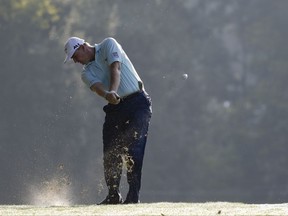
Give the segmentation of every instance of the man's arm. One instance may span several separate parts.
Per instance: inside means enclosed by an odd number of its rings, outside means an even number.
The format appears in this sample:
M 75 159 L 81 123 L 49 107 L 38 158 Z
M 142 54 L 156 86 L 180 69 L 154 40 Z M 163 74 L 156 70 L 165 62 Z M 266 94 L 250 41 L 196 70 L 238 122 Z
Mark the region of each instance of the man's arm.
M 109 91 L 113 91 L 117 92 L 120 82 L 120 72 L 121 74 L 120 67 L 120 62 L 116 61 L 117 62 L 113 62 L 110 66 L 110 86 Z
M 113 104 L 117 104 L 120 102 L 120 98 L 117 92 L 120 82 L 120 63 L 118 62 L 113 62 L 110 66 L 110 85 L 108 93 L 104 88 L 103 84 L 99 82 L 98 82 L 92 85 L 90 88 L 93 92 L 95 92 L 102 97 L 104 97 L 109 103 Z
M 116 61 L 117 62 L 113 62 L 110 66 L 110 84 L 109 91 L 106 96 L 106 99 L 110 102 L 108 103 L 117 104 L 120 102 L 120 98 L 118 94 L 117 93 L 118 87 L 119 89 L 120 79 L 120 72 L 121 74 L 120 67 L 120 62 Z
M 99 82 L 98 82 L 96 83 L 95 83 L 90 87 L 91 91 L 95 92 L 100 96 L 106 98 L 107 92 L 104 88 L 103 84 Z

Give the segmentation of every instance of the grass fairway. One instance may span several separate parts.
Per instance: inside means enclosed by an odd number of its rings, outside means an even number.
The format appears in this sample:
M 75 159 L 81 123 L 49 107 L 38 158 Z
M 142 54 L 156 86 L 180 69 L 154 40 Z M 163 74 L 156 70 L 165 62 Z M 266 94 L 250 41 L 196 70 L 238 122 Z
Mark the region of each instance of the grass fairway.
M 246 216 L 257 215 L 282 215 L 280 216 L 288 215 L 288 204 L 247 204 L 239 203 L 217 202 L 210 202 L 208 203 L 156 203 L 132 205 L 102 206 L 93 205 L 81 206 L 68 206 L 70 207 L 58 206 L 46 207 L 19 205 L 4 205 L 0 206 L 0 215 L 7 216 L 11 215 L 16 216 L 28 216 L 33 215 L 40 216 L 44 215 L 55 216 L 74 216 L 79 215 L 88 216 L 93 215 L 98 216 L 115 216 L 119 215 L 124 216 L 134 215 L 139 216 L 153 216 L 157 215 L 162 216 L 174 215 L 178 216 L 185 215 L 197 215 L 201 216 L 214 215 L 230 215 L 228 216 L 237 215 L 241 216 L 248 215 Z

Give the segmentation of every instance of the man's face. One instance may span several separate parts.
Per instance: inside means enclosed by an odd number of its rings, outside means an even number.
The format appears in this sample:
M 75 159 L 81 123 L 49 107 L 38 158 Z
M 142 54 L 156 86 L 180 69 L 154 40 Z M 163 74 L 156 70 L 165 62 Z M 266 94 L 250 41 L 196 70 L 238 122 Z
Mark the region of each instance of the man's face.
M 74 53 L 72 57 L 71 57 L 75 63 L 79 63 L 83 65 L 83 64 L 87 64 L 89 61 L 87 63 L 87 53 L 85 53 L 85 49 L 83 45 L 81 45 Z

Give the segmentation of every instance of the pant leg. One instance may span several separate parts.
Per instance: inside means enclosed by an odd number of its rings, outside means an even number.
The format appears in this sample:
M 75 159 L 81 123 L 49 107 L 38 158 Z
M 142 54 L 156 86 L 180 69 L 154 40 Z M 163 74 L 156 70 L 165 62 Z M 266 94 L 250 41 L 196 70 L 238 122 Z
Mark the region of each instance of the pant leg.
M 141 182 L 143 161 L 145 150 L 148 132 L 148 128 L 150 123 L 151 113 L 150 105 L 146 105 L 146 101 L 140 98 L 138 102 L 138 107 L 135 112 L 132 112 L 129 123 L 129 129 L 126 133 L 128 134 L 127 138 L 126 143 L 128 143 L 128 157 L 127 165 L 128 163 L 127 176 L 127 180 L 129 185 L 129 189 L 126 200 L 128 202 L 138 202 L 139 198 L 139 193 L 141 186 Z M 145 103 L 143 106 L 139 106 L 141 103 Z
M 143 163 L 144 154 L 146 145 L 148 129 L 150 116 L 149 115 L 141 114 L 141 115 L 137 121 L 133 123 L 134 125 L 133 129 L 135 130 L 133 140 L 128 148 L 128 154 L 131 159 L 131 167 L 128 168 L 127 173 L 127 179 L 129 186 L 129 190 L 127 199 L 138 201 L 139 197 L 139 193 L 141 186 L 142 169 Z
M 103 138 L 104 168 L 104 175 L 107 186 L 110 194 L 119 193 L 119 188 L 122 172 L 123 163 L 122 158 L 122 145 L 118 127 L 118 121 L 116 116 L 112 113 L 107 112 L 106 114 L 105 121 L 103 127 Z
M 109 194 L 112 194 L 119 193 L 119 188 L 122 172 L 122 159 L 121 155 L 117 154 L 117 152 L 108 152 L 104 153 L 104 173 L 105 179 L 109 192 Z

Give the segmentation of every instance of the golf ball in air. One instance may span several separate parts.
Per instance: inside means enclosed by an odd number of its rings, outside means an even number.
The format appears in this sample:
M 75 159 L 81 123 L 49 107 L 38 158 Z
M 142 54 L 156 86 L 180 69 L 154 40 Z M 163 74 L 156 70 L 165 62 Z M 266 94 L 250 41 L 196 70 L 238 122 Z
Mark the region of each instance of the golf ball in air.
M 183 81 L 184 79 L 185 81 L 188 77 L 188 74 L 182 74 Z

